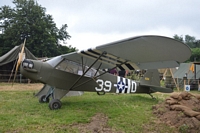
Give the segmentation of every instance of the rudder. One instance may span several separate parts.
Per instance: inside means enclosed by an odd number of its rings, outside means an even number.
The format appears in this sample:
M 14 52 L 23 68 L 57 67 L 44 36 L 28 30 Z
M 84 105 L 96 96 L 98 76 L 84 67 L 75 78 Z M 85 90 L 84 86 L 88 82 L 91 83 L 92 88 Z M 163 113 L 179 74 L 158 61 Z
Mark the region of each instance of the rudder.
M 147 70 L 147 71 L 144 75 L 140 81 L 140 84 L 143 85 L 149 85 L 156 86 L 160 86 L 160 80 L 159 73 L 157 69 L 151 69 Z

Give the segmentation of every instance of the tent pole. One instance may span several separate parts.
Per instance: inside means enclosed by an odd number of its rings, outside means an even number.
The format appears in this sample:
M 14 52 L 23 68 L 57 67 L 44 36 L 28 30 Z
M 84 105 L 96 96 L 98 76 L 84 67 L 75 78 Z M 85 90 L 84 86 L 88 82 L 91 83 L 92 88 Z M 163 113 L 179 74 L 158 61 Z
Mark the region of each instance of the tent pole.
M 12 70 L 9 78 L 8 83 L 10 83 L 11 78 L 13 74 L 13 72 L 17 62 L 17 58 L 16 60 Z

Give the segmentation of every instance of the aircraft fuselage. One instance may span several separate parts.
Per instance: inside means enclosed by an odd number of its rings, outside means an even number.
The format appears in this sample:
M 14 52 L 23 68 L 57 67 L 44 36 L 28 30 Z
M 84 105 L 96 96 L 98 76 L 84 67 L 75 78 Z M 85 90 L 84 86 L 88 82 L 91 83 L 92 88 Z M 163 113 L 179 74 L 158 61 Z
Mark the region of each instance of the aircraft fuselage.
M 96 92 L 117 93 L 149 93 L 149 87 L 140 87 L 140 83 L 136 81 L 118 76 L 117 76 L 107 73 L 95 79 L 92 78 L 94 77 L 88 77 L 84 76 L 76 83 L 77 79 L 79 79 L 81 75 L 80 75 L 57 69 L 56 67 L 52 67 L 51 65 L 46 62 L 37 61 L 33 60 L 27 60 L 23 61 L 21 66 L 20 69 L 21 73 L 26 77 L 31 79 L 32 80 L 46 84 L 47 84 L 53 87 L 65 90 L 82 91 Z

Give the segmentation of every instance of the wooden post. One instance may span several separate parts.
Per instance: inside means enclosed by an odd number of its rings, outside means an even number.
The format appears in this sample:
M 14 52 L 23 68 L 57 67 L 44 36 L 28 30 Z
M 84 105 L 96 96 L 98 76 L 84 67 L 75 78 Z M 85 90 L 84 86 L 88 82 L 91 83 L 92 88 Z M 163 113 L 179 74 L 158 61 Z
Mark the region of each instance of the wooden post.
M 177 90 L 180 91 L 179 86 L 179 81 L 177 77 Z
M 185 90 L 186 80 L 184 78 L 184 92 Z
M 186 74 L 183 78 L 184 82 L 184 89 L 182 90 L 186 91 L 185 88 L 187 77 L 187 76 Z
M 173 81 L 178 91 L 179 91 L 179 89 L 175 79 L 173 74 L 171 68 L 169 69 L 172 76 Z

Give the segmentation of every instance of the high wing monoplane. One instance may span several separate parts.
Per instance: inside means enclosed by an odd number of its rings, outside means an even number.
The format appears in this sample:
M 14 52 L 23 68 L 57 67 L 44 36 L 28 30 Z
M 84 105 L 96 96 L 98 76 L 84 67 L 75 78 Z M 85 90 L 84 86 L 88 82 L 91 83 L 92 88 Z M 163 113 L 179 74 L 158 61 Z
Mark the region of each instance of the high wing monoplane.
M 49 102 L 49 109 L 57 109 L 61 108 L 61 103 L 60 99 L 70 92 L 83 92 L 81 91 L 97 92 L 97 94 L 114 93 L 143 93 L 150 94 L 156 92 L 160 92 L 169 93 L 173 91 L 172 89 L 160 87 L 160 82 L 158 68 L 171 68 L 179 66 L 179 63 L 188 59 L 191 55 L 191 51 L 189 47 L 183 43 L 167 37 L 149 35 L 145 36 L 138 36 L 102 45 L 92 49 L 61 55 L 53 58 L 45 62 L 27 59 L 23 60 L 20 66 L 20 70 L 21 74 L 29 79 L 44 83 L 44 87 L 37 94 L 41 103 Z M 121 70 L 139 70 L 146 69 L 147 71 L 139 82 L 123 77 L 113 75 L 109 73 L 109 70 L 114 68 Z

